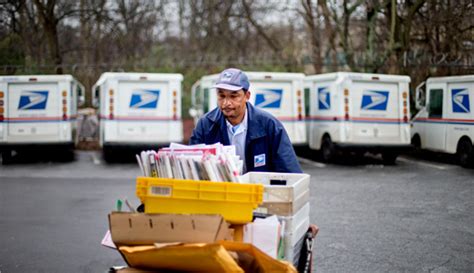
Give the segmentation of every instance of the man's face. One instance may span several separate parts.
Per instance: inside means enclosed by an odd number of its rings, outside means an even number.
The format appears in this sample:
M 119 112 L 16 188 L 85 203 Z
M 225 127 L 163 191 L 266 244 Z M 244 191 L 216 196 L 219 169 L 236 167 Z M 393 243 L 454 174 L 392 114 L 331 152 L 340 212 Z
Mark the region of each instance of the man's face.
M 223 114 L 229 121 L 229 122 L 237 124 L 241 122 L 244 116 L 246 108 L 246 103 L 250 97 L 250 91 L 245 92 L 242 90 L 237 91 L 233 91 L 222 89 L 218 89 L 217 92 L 218 105 L 221 110 Z

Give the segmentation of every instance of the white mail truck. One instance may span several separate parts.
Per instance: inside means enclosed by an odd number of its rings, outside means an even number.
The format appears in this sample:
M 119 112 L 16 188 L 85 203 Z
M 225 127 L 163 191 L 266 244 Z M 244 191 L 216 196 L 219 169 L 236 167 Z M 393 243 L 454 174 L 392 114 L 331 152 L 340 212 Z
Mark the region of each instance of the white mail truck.
M 99 137 L 105 161 L 112 161 L 119 152 L 151 148 L 156 149 L 160 146 L 168 146 L 170 142 L 183 142 L 183 130 L 181 116 L 181 87 L 183 78 L 182 74 L 164 73 L 122 73 L 108 72 L 102 74 L 99 79 L 92 88 L 93 105 L 98 108 L 100 123 Z
M 383 161 L 387 164 L 393 164 L 401 151 L 410 148 L 409 101 L 409 88 L 410 78 L 406 76 L 343 72 L 307 76 L 305 82 L 305 96 L 309 104 L 308 123 L 308 142 L 311 149 L 320 150 L 324 161 L 331 162 L 342 152 L 348 151 L 362 154 L 366 152 L 381 153 Z
M 37 148 L 43 149 L 47 148 L 49 152 L 58 151 L 67 156 L 68 160 L 73 158 L 76 139 L 76 129 L 77 107 L 84 102 L 84 87 L 71 75 L 25 75 L 21 76 L 0 76 L 0 150 L 2 154 L 3 163 L 9 162 L 12 158 L 13 153 L 28 152 L 34 153 Z
M 416 106 L 419 110 L 412 120 L 412 142 L 415 147 L 423 149 L 457 155 L 460 164 L 465 167 L 473 166 L 474 160 L 474 75 L 467 75 L 465 76 L 437 77 L 430 78 L 418 86 L 416 90 Z
M 268 112 L 281 121 L 293 145 L 303 145 L 307 144 L 306 133 L 306 127 L 304 117 L 304 108 L 303 83 L 305 75 L 301 73 L 261 72 L 245 72 L 248 77 L 250 84 L 250 102 L 255 106 Z M 204 76 L 192 86 L 192 107 L 189 114 L 194 117 L 196 121 L 204 114 L 217 107 L 217 95 L 216 90 L 211 87 L 218 81 L 219 74 Z

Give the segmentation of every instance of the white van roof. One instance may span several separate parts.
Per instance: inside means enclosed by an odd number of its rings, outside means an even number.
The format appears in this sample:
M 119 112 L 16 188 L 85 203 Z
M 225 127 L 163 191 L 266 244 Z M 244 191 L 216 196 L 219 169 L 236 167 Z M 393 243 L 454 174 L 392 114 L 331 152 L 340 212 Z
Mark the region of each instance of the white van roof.
M 474 81 L 474 75 L 463 75 L 461 76 L 456 76 L 438 77 L 432 77 L 428 78 L 426 82 L 429 83 L 449 82 L 457 82 Z
M 249 80 L 249 81 L 256 80 L 266 80 L 270 79 L 275 80 L 282 80 L 280 81 L 287 80 L 297 80 L 304 79 L 305 75 L 302 73 L 298 73 L 276 72 L 266 72 L 244 71 L 247 76 L 248 76 Z M 204 81 L 209 80 L 214 80 L 218 78 L 219 74 L 214 74 L 210 75 L 207 75 L 202 77 L 203 82 Z
M 183 75 L 178 73 L 151 73 L 121 72 L 104 72 L 100 77 L 94 86 L 100 85 L 108 79 L 129 80 L 169 80 L 174 81 L 172 80 L 183 81 Z
M 16 75 L 4 76 L 0 76 L 0 81 L 5 82 L 43 82 L 48 81 L 46 82 L 63 81 L 67 80 L 69 81 L 74 80 L 74 76 L 67 74 L 63 74 L 61 75 Z
M 347 72 L 337 72 L 333 73 L 329 73 L 313 75 L 306 76 L 306 80 L 310 81 L 311 80 L 318 80 L 322 81 L 327 80 L 333 80 L 340 77 L 349 77 L 350 79 L 357 80 L 368 81 L 379 80 L 387 82 L 399 82 L 401 81 L 409 83 L 411 81 L 409 76 L 403 75 L 379 74 L 369 73 Z

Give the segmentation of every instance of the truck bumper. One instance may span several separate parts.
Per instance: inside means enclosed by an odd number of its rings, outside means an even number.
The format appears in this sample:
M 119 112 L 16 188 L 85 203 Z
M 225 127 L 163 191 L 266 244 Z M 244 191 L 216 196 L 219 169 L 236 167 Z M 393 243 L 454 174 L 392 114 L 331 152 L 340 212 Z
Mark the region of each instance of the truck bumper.
M 131 149 L 132 150 L 144 150 L 148 149 L 157 150 L 162 147 L 166 147 L 170 145 L 170 143 L 169 142 L 163 143 L 133 143 L 113 142 L 105 142 L 107 143 L 103 143 L 102 147 L 105 149 L 127 150 Z
M 386 152 L 390 152 L 398 154 L 405 152 L 407 152 L 413 150 L 413 145 L 409 144 L 398 145 L 394 145 L 366 144 L 344 143 L 334 143 L 335 146 L 340 149 L 345 150 L 357 152 L 368 152 L 377 153 Z
M 11 150 L 20 151 L 26 151 L 37 150 L 42 149 L 40 150 L 55 149 L 55 150 L 74 149 L 75 144 L 73 143 L 75 142 L 65 142 L 59 143 L 56 142 L 52 143 L 1 143 L 0 146 L 0 152 L 5 151 L 13 151 Z

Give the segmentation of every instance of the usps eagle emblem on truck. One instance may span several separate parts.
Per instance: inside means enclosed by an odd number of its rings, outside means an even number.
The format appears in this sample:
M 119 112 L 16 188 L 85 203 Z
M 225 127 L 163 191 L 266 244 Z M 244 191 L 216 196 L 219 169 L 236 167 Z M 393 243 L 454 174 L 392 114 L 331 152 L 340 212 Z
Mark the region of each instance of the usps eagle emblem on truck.
M 385 111 L 387 110 L 387 106 L 389 95 L 389 91 L 369 90 L 364 90 L 363 93 L 361 105 L 361 109 L 364 110 L 372 110 Z
M 331 107 L 330 95 L 329 90 L 327 87 L 319 87 L 318 90 L 318 105 L 320 110 L 329 110 Z
M 46 107 L 47 102 L 48 98 L 48 91 L 26 91 L 26 90 L 21 92 L 18 108 L 18 110 L 44 110 Z
M 128 106 L 132 109 L 153 109 L 157 108 L 160 92 L 160 90 L 154 90 L 140 89 L 138 90 L 134 90 L 131 96 L 130 105 Z
M 280 108 L 283 90 L 281 89 L 258 89 L 256 92 L 255 105 L 256 107 L 263 108 Z
M 468 89 L 464 88 L 462 89 L 452 89 L 452 105 L 453 109 L 452 109 L 454 113 L 470 113 L 470 109 L 469 96 Z

